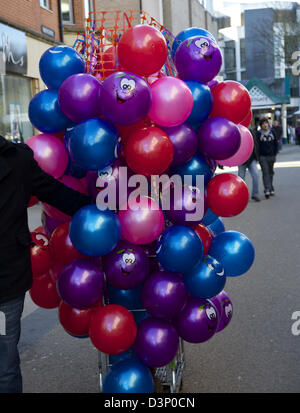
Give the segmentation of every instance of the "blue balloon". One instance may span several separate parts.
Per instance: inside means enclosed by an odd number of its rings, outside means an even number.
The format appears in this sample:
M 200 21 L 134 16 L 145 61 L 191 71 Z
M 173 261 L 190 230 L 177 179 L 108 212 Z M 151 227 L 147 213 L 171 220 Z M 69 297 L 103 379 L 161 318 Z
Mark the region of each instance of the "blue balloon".
M 127 290 L 115 288 L 108 284 L 108 300 L 109 304 L 118 304 L 123 306 L 129 310 L 143 309 L 143 305 L 141 299 L 141 290 L 142 286 L 141 285 L 136 288 Z
M 78 210 L 71 220 L 69 234 L 74 247 L 84 255 L 97 257 L 105 255 L 112 251 L 116 246 L 120 239 L 121 231 L 121 225 L 118 216 L 113 211 L 109 210 L 102 211 L 98 209 L 96 205 L 88 205 Z
M 55 133 L 64 131 L 68 127 L 72 124 L 72 121 L 64 115 L 60 108 L 58 100 L 58 92 L 55 90 L 45 90 L 36 94 L 31 100 L 29 104 L 28 113 L 29 118 L 31 123 L 39 130 L 45 133 Z
M 184 273 L 192 269 L 192 267 L 203 257 L 203 246 L 200 238 L 193 229 L 183 225 L 175 225 L 166 229 L 158 241 L 156 249 L 157 258 L 160 263 L 166 270 L 177 273 Z
M 204 217 L 201 222 L 203 225 L 208 226 L 213 223 L 213 222 L 219 218 L 219 216 L 214 213 L 208 208 L 206 213 Z
M 141 310 L 137 311 L 132 311 L 132 313 L 134 317 L 136 324 L 138 325 L 140 322 L 149 317 L 151 317 L 151 313 L 150 315 L 146 310 Z
M 194 81 L 185 81 L 192 93 L 193 97 L 193 108 L 191 113 L 187 119 L 186 122 L 195 127 L 199 127 L 201 123 L 207 119 L 212 109 L 213 101 L 212 94 L 210 88 L 206 85 L 200 82 Z
M 212 232 L 214 236 L 215 236 L 225 231 L 225 227 L 223 222 L 221 218 L 219 216 L 217 219 L 207 226 Z
M 109 362 L 112 366 L 113 365 L 121 361 L 131 359 L 138 360 L 137 356 L 136 356 L 132 347 L 126 351 L 122 353 L 115 355 L 109 355 Z
M 226 282 L 226 277 L 224 274 L 224 269 L 218 261 L 208 255 L 207 255 L 194 266 L 192 270 L 184 274 L 183 277 L 184 281 L 189 292 L 192 296 L 205 299 L 213 297 L 223 290 Z
M 176 52 L 181 43 L 188 39 L 189 38 L 196 36 L 201 36 L 208 37 L 216 43 L 217 43 L 216 40 L 212 34 L 208 31 L 204 29 L 196 27 L 191 27 L 189 28 L 184 30 L 179 33 L 175 38 L 172 47 L 171 55 L 174 60 L 175 54 Z
M 114 125 L 105 120 L 98 118 L 91 118 L 86 120 L 85 120 L 75 126 L 70 133 L 69 146 L 69 151 L 72 158 L 78 165 L 87 170 L 100 170 L 111 164 L 118 157 L 118 140 L 119 134 Z
M 150 393 L 154 392 L 154 384 L 152 375 L 148 367 L 147 367 L 139 361 L 131 359 L 127 359 L 119 362 L 112 366 L 112 367 L 105 377 L 103 384 L 103 393 Z
M 65 175 L 70 175 L 78 179 L 80 179 L 86 176 L 87 172 L 87 170 L 82 168 L 74 162 L 69 153 L 69 146 L 70 134 L 74 127 L 74 126 L 70 128 L 67 128 L 64 136 L 64 140 L 63 141 L 66 149 L 69 155 L 69 160 L 68 165 L 65 172 Z
M 192 158 L 186 162 L 180 165 L 175 166 L 171 168 L 171 174 L 177 174 L 181 176 L 183 183 L 184 181 L 184 175 L 192 175 L 192 186 L 196 186 L 197 182 L 196 178 L 199 174 L 204 176 L 204 185 L 206 186 L 211 178 L 214 176 L 214 172 L 211 168 L 208 163 L 202 155 L 196 152 Z
M 41 57 L 39 64 L 39 68 L 41 77 L 45 84 L 51 89 L 58 89 L 66 78 L 74 74 L 81 73 L 85 73 L 85 62 L 81 56 L 76 50 L 71 47 L 64 45 L 59 45 L 47 49 Z
M 247 236 L 237 231 L 226 231 L 217 235 L 212 241 L 209 252 L 210 255 L 220 262 L 220 263 L 224 268 L 226 276 L 237 276 L 246 273 L 254 262 L 255 252 L 253 245 Z

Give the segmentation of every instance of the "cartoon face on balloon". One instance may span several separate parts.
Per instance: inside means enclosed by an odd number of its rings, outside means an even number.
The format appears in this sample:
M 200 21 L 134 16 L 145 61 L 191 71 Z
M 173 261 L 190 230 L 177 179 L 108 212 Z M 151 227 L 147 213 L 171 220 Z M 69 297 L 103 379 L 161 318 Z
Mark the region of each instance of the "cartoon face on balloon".
M 101 110 L 105 117 L 115 123 L 121 125 L 130 125 L 138 122 L 146 117 L 150 108 L 152 101 L 151 89 L 145 80 L 141 77 L 135 74 L 128 72 L 116 72 L 109 76 L 105 80 L 102 85 L 100 100 L 100 104 Z
M 116 288 L 123 289 L 131 289 L 136 287 L 144 281 L 149 272 L 149 259 L 145 251 L 141 247 L 132 244 L 126 241 L 120 241 L 116 248 L 109 254 L 103 258 L 103 267 L 109 284 Z
M 203 309 L 205 312 L 206 318 L 203 319 L 207 322 L 206 323 L 207 329 L 209 333 L 214 333 L 216 330 L 218 323 L 218 317 L 216 309 L 210 303 L 206 303 L 199 307 L 199 309 Z
M 212 257 L 208 255 L 206 255 L 203 259 L 203 263 L 205 263 L 208 269 L 214 273 L 215 275 L 220 277 L 224 276 L 224 269 L 220 263 L 215 259 Z
M 212 303 L 216 306 L 219 313 L 220 319 L 216 332 L 220 332 L 221 331 L 226 327 L 227 327 L 231 320 L 233 313 L 233 307 L 232 302 L 230 298 L 227 293 L 223 290 L 217 295 L 211 299 Z
M 175 64 L 180 78 L 184 80 L 194 80 L 206 83 L 213 79 L 218 73 L 222 64 L 222 58 L 220 49 L 212 39 L 207 37 L 196 36 L 184 41 L 178 48 L 175 55 Z

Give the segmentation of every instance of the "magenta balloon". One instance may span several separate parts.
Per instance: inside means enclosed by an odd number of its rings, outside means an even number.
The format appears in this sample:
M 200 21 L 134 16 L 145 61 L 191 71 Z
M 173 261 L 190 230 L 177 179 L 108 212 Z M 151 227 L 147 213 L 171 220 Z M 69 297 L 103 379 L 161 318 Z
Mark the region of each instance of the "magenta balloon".
M 173 127 L 184 123 L 191 113 L 193 106 L 193 96 L 191 91 L 185 82 L 177 78 L 169 77 L 164 77 L 151 84 L 152 98 L 152 105 L 148 115 L 157 125 L 168 127 Z
M 142 302 L 147 312 L 148 312 L 155 317 L 168 319 L 170 320 L 178 314 L 183 308 L 187 300 L 188 292 L 183 279 L 173 273 L 165 271 L 158 271 L 151 274 L 144 283 L 141 292 L 141 296 Z
M 138 209 L 134 210 L 135 206 L 135 200 L 129 200 L 127 204 L 119 210 L 119 217 L 122 229 L 122 237 L 134 244 L 148 244 L 157 239 L 163 230 L 164 224 L 164 216 L 162 211 L 156 203 L 151 199 L 147 197 L 141 197 L 139 203 Z
M 69 175 L 65 175 L 59 180 L 68 187 L 84 194 L 88 194 L 85 186 L 83 182 L 80 180 Z M 66 222 L 71 220 L 71 216 L 68 215 L 62 212 L 56 208 L 46 203 L 43 203 L 43 208 L 46 214 L 57 221 Z
M 168 135 L 173 144 L 174 150 L 174 154 L 173 158 L 172 165 L 179 165 L 189 160 L 195 153 L 197 149 L 197 137 L 196 133 L 190 125 L 186 124 L 182 124 L 174 127 L 168 127 L 162 128 Z
M 203 122 L 198 130 L 199 148 L 200 153 L 215 160 L 224 160 L 234 155 L 240 147 L 241 141 L 241 136 L 239 128 L 231 121 L 222 117 L 212 117 Z
M 68 77 L 64 80 L 59 89 L 58 97 L 61 110 L 66 116 L 74 122 L 78 123 L 88 118 L 96 117 L 100 115 L 100 109 L 99 109 L 101 89 L 101 82 L 91 75 L 84 73 L 79 73 Z
M 147 366 L 155 368 L 165 366 L 173 360 L 178 350 L 179 342 L 179 338 L 175 328 L 167 321 L 154 318 L 155 317 L 148 317 L 139 323 L 137 335 L 133 348 L 136 355 Z
M 48 134 L 39 134 L 41 135 L 36 135 L 27 140 L 26 143 L 34 152 L 34 158 L 42 169 L 47 173 L 51 175 L 56 179 L 62 176 L 66 169 L 68 165 L 69 159 L 68 154 L 63 143 L 56 137 L 52 135 Z
M 211 301 L 190 296 L 185 306 L 178 316 L 174 321 L 174 324 L 180 337 L 184 340 L 191 343 L 199 343 L 207 341 L 215 334 L 219 321 L 219 314 L 217 308 Z
M 228 167 L 236 166 L 240 165 L 247 161 L 251 155 L 253 150 L 254 144 L 253 138 L 251 132 L 244 126 L 240 124 L 238 125 L 237 125 L 240 131 L 241 137 L 241 143 L 239 148 L 237 152 L 231 157 L 227 159 L 218 161 L 219 164 L 225 166 L 230 166 Z

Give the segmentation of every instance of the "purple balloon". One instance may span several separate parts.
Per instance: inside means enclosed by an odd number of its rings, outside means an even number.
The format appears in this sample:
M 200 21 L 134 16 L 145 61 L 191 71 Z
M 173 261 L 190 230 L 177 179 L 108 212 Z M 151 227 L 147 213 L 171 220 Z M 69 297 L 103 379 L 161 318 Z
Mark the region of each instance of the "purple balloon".
M 136 188 L 128 188 L 128 182 L 129 178 L 134 174 L 128 167 L 124 159 L 119 157 L 118 159 L 108 166 L 101 170 L 95 171 L 88 171 L 86 177 L 86 182 L 89 195 L 93 197 L 96 200 L 98 194 L 110 183 L 115 180 L 116 187 L 116 203 L 118 207 L 120 203 L 122 204 L 126 204 L 129 194 Z M 122 191 L 122 196 L 124 196 L 124 199 L 120 199 L 119 190 L 120 176 L 127 187 L 127 198 Z M 127 168 L 125 169 L 121 169 L 119 168 Z
M 120 241 L 115 249 L 104 257 L 103 258 L 103 267 L 108 283 L 112 285 L 113 287 L 121 289 L 131 289 L 135 288 L 145 280 L 149 273 L 149 259 L 142 247 L 132 244 L 127 241 Z
M 220 117 L 215 117 L 208 119 L 199 127 L 198 131 L 199 151 L 203 154 L 215 160 L 221 160 L 226 159 L 234 155 L 240 147 L 241 139 L 241 134 L 236 124 L 226 118 Z
M 185 306 L 179 315 L 174 321 L 174 324 L 180 337 L 184 340 L 191 343 L 199 343 L 207 341 L 215 334 L 219 321 L 218 309 L 208 300 L 190 296 Z
M 86 119 L 99 116 L 101 112 L 99 108 L 101 92 L 101 84 L 99 80 L 90 74 L 80 73 L 79 74 L 75 74 L 67 78 L 60 86 L 58 95 L 60 107 L 63 113 L 74 122 L 78 123 Z
M 231 320 L 233 312 L 233 307 L 232 302 L 230 298 L 227 293 L 223 290 L 216 296 L 209 299 L 211 300 L 216 307 L 219 313 L 220 317 L 219 324 L 217 328 L 216 332 L 220 332 L 221 331 L 228 325 Z
M 181 278 L 173 273 L 165 271 L 159 271 L 152 274 L 144 283 L 141 292 L 141 297 L 143 305 L 148 312 L 155 317 L 168 319 L 170 320 L 182 310 L 187 300 L 188 292 L 184 282 Z
M 218 74 L 222 64 L 222 56 L 219 48 L 212 39 L 201 36 L 194 36 L 181 43 L 176 52 L 175 57 L 175 64 L 180 78 L 184 80 L 194 80 L 205 83 L 210 81 Z
M 46 213 L 44 210 L 41 215 L 41 218 L 42 224 L 46 232 L 49 236 L 51 236 L 53 232 L 57 227 L 63 223 L 64 222 L 55 219 L 46 214 Z
M 130 125 L 139 122 L 147 116 L 152 103 L 152 95 L 150 87 L 143 78 L 133 73 L 127 72 L 116 72 L 107 77 L 102 84 L 100 104 L 100 108 L 105 117 L 114 123 L 121 125 Z
M 99 302 L 103 295 L 103 289 L 104 277 L 103 273 L 95 263 L 86 259 L 75 259 L 64 266 L 58 277 L 56 286 L 59 295 L 63 301 L 72 307 L 83 309 L 90 308 Z
M 136 340 L 133 346 L 134 352 L 141 361 L 148 366 L 154 368 L 165 366 L 173 360 L 178 350 L 179 342 L 179 338 L 175 328 L 167 321 L 154 318 L 155 317 L 148 317 L 139 323 Z
M 195 153 L 197 149 L 197 136 L 195 132 L 192 127 L 187 124 L 181 124 L 181 125 L 173 127 L 162 128 L 168 135 L 171 140 L 173 144 L 174 150 L 174 155 L 172 165 L 179 165 L 189 160 Z
M 182 188 L 177 186 L 177 183 L 171 191 L 170 204 L 170 208 L 167 210 L 165 212 L 167 219 L 174 224 L 181 225 L 193 225 L 200 222 L 203 218 L 208 208 L 206 198 L 204 194 L 200 189 L 195 186 L 184 187 Z M 164 192 L 161 197 L 163 197 L 168 193 Z M 187 215 L 191 215 L 190 217 Z

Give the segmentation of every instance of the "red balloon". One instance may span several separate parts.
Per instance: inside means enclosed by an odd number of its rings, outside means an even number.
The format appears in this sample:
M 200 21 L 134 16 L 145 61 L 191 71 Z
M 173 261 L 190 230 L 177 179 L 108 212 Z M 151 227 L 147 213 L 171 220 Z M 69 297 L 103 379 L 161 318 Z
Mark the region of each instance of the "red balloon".
M 69 227 L 70 223 L 68 222 L 60 225 L 54 230 L 51 236 L 49 246 L 51 256 L 54 262 L 63 264 L 63 265 L 74 259 L 79 258 L 84 258 L 85 256 L 78 251 L 73 245 L 69 236 Z
M 238 215 L 246 208 L 249 198 L 249 192 L 246 183 L 237 175 L 230 173 L 222 173 L 224 174 L 217 175 L 210 180 L 207 186 L 207 200 L 209 208 L 217 215 L 223 217 L 230 217 Z
M 116 125 L 121 137 L 122 143 L 125 144 L 131 134 L 140 129 L 142 129 L 151 126 L 152 122 L 150 119 L 151 118 L 146 117 L 146 118 L 134 124 L 130 125 L 122 126 L 120 125 Z
M 48 247 L 49 243 L 49 238 L 43 226 L 40 226 L 33 231 L 31 233 L 32 242 L 37 245 L 39 245 L 42 247 Z
M 172 142 L 166 133 L 157 127 L 149 127 L 137 130 L 132 134 L 130 136 L 126 142 L 124 148 L 124 153 L 127 164 L 135 173 L 147 176 L 160 174 L 167 170 L 173 159 L 174 151 Z
M 135 73 L 141 76 L 148 76 L 159 71 L 165 63 L 168 55 L 168 51 L 165 38 L 159 30 L 151 26 L 142 24 L 134 26 L 124 32 L 119 41 L 118 46 L 118 57 L 122 69 Z
M 232 121 L 237 124 L 243 121 L 248 114 L 251 109 L 251 99 L 248 91 L 243 85 L 238 82 L 229 80 L 220 83 L 214 87 L 211 91 L 213 98 L 213 106 L 209 117 L 215 117 L 219 116 L 224 117 Z
M 35 246 L 32 246 L 30 251 L 31 255 L 31 261 L 32 273 L 34 277 L 38 277 L 41 276 L 47 272 L 48 272 L 51 266 L 52 262 L 50 254 L 48 248 L 44 248 L 38 245 L 33 245 Z
M 58 314 L 59 320 L 64 329 L 70 334 L 80 337 L 88 336 L 89 330 L 90 321 L 93 309 L 92 308 L 86 309 L 77 309 L 68 305 L 62 301 L 59 305 Z
M 116 304 L 110 304 L 97 310 L 92 314 L 90 322 L 89 334 L 92 344 L 100 351 L 107 354 L 114 355 L 119 354 L 129 349 L 133 344 L 135 340 L 137 332 L 137 326 L 131 312 L 124 307 Z
M 252 120 L 252 116 L 253 116 L 251 109 L 248 114 L 243 120 L 244 121 L 240 122 L 240 124 L 248 128 L 250 125 Z
M 51 268 L 50 266 L 49 273 L 51 278 L 54 284 L 55 283 L 56 283 L 58 277 L 64 265 L 64 264 L 53 262 Z
M 29 208 L 35 205 L 39 202 L 39 199 L 37 197 L 33 196 L 32 195 L 30 199 L 27 207 Z
M 196 233 L 197 233 L 201 240 L 203 245 L 203 255 L 207 255 L 210 248 L 211 243 L 214 237 L 211 231 L 204 225 L 199 223 L 192 227 Z
M 61 300 L 58 294 L 56 289 L 56 285 L 52 281 L 50 275 L 47 273 L 39 277 L 33 279 L 33 283 L 31 288 L 29 292 L 32 299 L 34 303 L 40 307 L 47 309 L 52 309 L 58 307 Z

